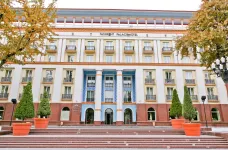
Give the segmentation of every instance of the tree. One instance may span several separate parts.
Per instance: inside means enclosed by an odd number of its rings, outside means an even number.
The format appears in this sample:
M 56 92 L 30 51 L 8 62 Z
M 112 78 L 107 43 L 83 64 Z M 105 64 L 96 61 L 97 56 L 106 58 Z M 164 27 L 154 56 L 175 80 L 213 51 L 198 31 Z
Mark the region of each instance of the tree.
M 200 10 L 198 10 L 190 21 L 187 32 L 184 36 L 177 39 L 176 44 L 176 49 L 181 52 L 182 56 L 189 55 L 189 48 L 193 48 L 193 53 L 196 59 L 198 52 L 200 55 L 200 59 L 201 65 L 206 66 L 208 69 L 214 61 L 218 58 L 220 59 L 223 56 L 228 56 L 228 4 L 227 0 L 203 0 Z M 205 50 L 202 52 L 197 51 L 197 47 L 203 48 Z
M 191 122 L 196 116 L 197 115 L 195 109 L 192 104 L 192 101 L 188 92 L 188 90 L 186 86 L 184 88 L 184 95 L 183 110 L 183 114 L 184 118 L 189 120 Z
M 178 96 L 177 90 L 175 89 L 174 88 L 173 93 L 172 102 L 170 110 L 170 116 L 174 118 L 180 118 L 178 117 L 182 116 L 182 106 Z
M 51 110 L 48 96 L 48 93 L 45 91 L 40 103 L 39 106 L 37 113 L 37 116 L 38 114 L 41 118 L 45 117 L 46 118 L 51 114 Z
M 34 113 L 33 97 L 32 90 L 32 85 L 30 81 L 24 88 L 22 95 L 22 97 L 19 103 L 16 108 L 14 116 L 15 118 L 22 119 L 23 121 L 28 118 L 33 118 L 35 114 Z
M 55 3 L 54 1 L 45 8 L 44 0 L 35 0 L 31 2 L 27 0 L 0 0 L 0 33 L 1 31 L 0 38 L 0 42 L 2 39 L 2 43 L 0 45 L 0 67 L 1 69 L 6 62 L 11 62 L 19 64 L 23 64 L 27 60 L 34 61 L 34 56 L 39 54 L 43 55 L 44 54 L 41 50 L 44 46 L 45 39 L 52 40 L 52 36 L 55 35 L 52 29 L 51 23 L 54 23 L 55 18 L 56 14 Z M 15 4 L 20 6 L 22 8 L 15 8 Z M 21 21 L 15 22 L 16 18 Z

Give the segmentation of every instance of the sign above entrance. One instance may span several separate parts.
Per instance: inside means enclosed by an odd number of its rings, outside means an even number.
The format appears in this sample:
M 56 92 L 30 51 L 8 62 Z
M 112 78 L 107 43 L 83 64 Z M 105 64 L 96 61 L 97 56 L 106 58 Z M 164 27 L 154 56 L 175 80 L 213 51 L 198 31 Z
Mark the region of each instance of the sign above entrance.
M 100 33 L 101 36 L 138 36 L 138 34 L 136 33 Z

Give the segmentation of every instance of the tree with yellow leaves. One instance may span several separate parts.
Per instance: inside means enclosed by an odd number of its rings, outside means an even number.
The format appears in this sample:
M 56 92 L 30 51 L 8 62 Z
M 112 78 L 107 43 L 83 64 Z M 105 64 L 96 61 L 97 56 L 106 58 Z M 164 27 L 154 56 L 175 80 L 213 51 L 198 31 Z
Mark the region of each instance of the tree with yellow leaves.
M 11 62 L 19 64 L 23 64 L 24 60 L 29 60 L 33 61 L 34 60 L 33 56 L 44 53 L 41 50 L 44 45 L 44 39 L 51 40 L 53 35 L 56 35 L 53 33 L 51 24 L 55 22 L 54 21 L 56 16 L 55 1 L 49 3 L 47 7 L 45 7 L 44 0 L 35 0 L 31 1 L 27 0 L 0 0 L 0 42 L 1 40 L 0 47 L 0 68 L 2 68 L 6 63 Z M 15 8 L 15 4 L 19 5 L 20 7 Z
M 206 66 L 208 69 L 214 61 L 218 58 L 219 59 L 225 56 L 225 59 L 228 55 L 228 0 L 203 0 L 200 10 L 198 10 L 190 21 L 186 34 L 178 39 L 177 38 L 176 45 L 176 49 L 181 52 L 182 56 L 189 55 L 189 48 L 193 48 L 193 53 L 196 59 L 197 53 L 201 55 L 200 59 L 201 65 Z M 197 51 L 197 47 L 205 49 L 203 51 Z

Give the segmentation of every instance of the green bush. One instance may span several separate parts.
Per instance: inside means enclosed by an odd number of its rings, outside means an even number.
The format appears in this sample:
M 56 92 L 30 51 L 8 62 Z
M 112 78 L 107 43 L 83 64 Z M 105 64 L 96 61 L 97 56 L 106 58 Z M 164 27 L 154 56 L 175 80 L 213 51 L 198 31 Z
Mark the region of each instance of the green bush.
M 34 109 L 33 98 L 32 89 L 32 85 L 30 81 L 24 88 L 22 95 L 22 97 L 16 108 L 14 115 L 14 117 L 20 119 L 24 121 L 25 119 L 29 118 L 33 118 L 35 116 Z
M 37 113 L 38 116 L 39 114 L 40 118 L 46 117 L 44 118 L 46 118 L 51 114 L 51 110 L 48 96 L 48 93 L 45 91 L 40 103 L 39 106 Z
M 191 122 L 196 116 L 197 115 L 195 109 L 192 104 L 192 101 L 188 92 L 188 90 L 186 86 L 184 88 L 184 97 L 183 110 L 183 114 L 184 118 L 189 120 Z
M 170 116 L 173 118 L 180 118 L 178 117 L 182 116 L 182 106 L 178 96 L 177 90 L 175 88 L 173 91 L 172 102 L 170 110 Z

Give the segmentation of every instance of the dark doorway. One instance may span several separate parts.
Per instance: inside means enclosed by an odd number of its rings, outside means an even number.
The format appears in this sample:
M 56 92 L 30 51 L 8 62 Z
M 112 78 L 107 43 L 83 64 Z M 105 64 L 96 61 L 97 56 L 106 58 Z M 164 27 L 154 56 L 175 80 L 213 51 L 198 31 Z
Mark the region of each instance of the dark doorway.
M 126 110 L 125 108 L 124 115 L 124 124 L 132 124 L 132 110 L 128 108 Z
M 113 110 L 109 108 L 107 110 L 106 108 L 105 115 L 105 124 L 111 125 L 112 123 L 113 125 Z
M 88 108 L 86 111 L 85 119 L 85 123 L 88 124 L 93 124 L 94 122 L 94 110 L 92 108 Z

